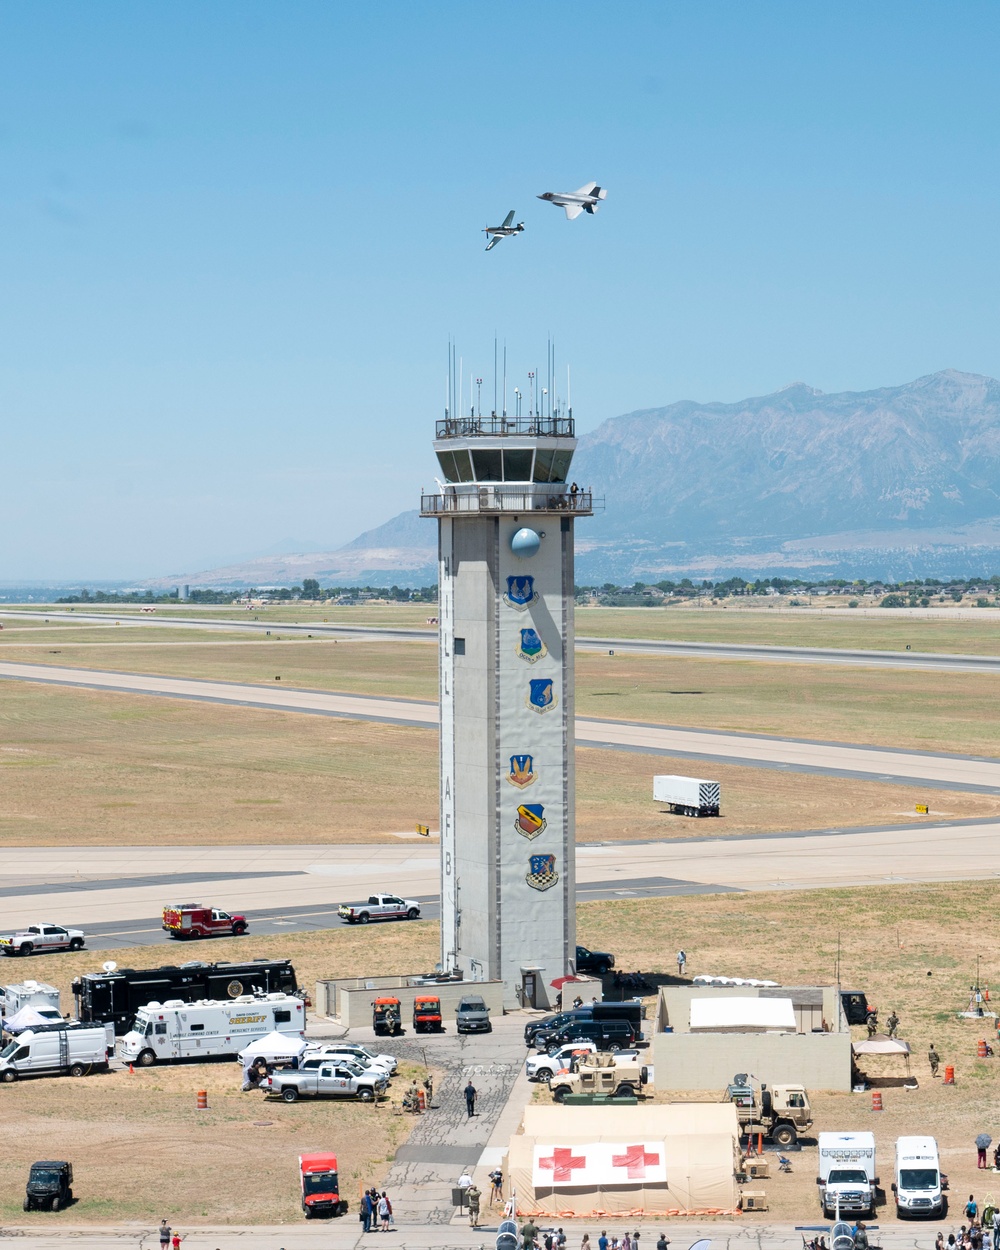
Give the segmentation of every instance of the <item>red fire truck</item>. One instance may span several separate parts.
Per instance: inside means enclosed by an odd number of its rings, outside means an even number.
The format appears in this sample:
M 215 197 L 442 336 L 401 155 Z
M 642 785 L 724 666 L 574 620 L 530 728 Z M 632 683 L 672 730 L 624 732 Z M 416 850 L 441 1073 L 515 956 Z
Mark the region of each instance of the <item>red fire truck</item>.
M 301 1193 L 303 1210 L 307 1219 L 319 1214 L 341 1215 L 347 1212 L 348 1202 L 340 1199 L 337 1157 L 329 1153 L 315 1153 L 299 1156 Z
M 164 907 L 162 915 L 162 927 L 170 937 L 180 939 L 194 939 L 217 936 L 240 936 L 248 930 L 248 922 L 243 914 L 232 915 L 225 911 L 198 903 L 190 903 Z

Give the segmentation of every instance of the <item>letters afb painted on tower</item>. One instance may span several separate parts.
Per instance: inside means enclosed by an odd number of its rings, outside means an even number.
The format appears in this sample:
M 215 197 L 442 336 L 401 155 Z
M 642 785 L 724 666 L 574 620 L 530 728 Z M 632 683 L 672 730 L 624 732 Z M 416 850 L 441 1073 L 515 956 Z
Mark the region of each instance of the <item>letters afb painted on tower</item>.
M 545 1006 L 550 981 L 573 970 L 575 952 L 574 827 L 574 522 L 593 511 L 591 495 L 567 481 L 576 442 L 571 414 L 449 419 L 437 423 L 435 448 L 443 480 L 441 493 L 422 498 L 422 514 L 439 518 L 441 777 L 442 964 L 472 979 L 503 979 L 511 1005 L 526 1000 Z

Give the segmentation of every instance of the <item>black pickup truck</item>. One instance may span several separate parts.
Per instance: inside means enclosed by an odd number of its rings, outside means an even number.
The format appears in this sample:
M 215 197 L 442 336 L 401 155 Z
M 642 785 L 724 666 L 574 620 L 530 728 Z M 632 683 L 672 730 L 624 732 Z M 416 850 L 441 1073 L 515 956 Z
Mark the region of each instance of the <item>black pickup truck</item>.
M 576 950 L 576 969 L 578 973 L 593 973 L 599 975 L 603 975 L 609 972 L 615 965 L 615 958 L 613 954 L 606 952 L 592 951 L 585 947 L 577 945 Z

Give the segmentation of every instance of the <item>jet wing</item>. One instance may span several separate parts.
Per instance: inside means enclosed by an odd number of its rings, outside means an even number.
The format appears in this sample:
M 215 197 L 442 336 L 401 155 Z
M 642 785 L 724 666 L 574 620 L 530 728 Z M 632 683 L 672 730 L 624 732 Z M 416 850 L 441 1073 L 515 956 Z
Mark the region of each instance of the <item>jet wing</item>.
M 579 204 L 565 204 L 563 205 L 566 215 L 569 220 L 573 220 L 584 211 L 584 206 Z

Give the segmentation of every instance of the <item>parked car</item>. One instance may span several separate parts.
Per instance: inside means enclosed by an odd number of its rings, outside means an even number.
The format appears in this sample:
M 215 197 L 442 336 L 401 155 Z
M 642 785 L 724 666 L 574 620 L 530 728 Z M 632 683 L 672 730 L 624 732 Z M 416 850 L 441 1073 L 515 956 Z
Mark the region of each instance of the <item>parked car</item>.
M 535 1044 L 538 1050 L 548 1049 L 582 1039 L 595 1042 L 600 1050 L 613 1052 L 632 1047 L 636 1038 L 631 1022 L 626 1020 L 606 1019 L 608 1020 L 580 1020 L 569 1023 L 553 1033 L 546 1035 L 538 1034 Z
M 466 995 L 459 1001 L 456 1011 L 456 1029 L 459 1034 L 478 1032 L 492 1032 L 492 1026 L 487 1005 L 482 997 L 477 995 Z
M 379 1070 L 362 1070 L 358 1065 L 344 1061 L 332 1062 L 314 1068 L 295 1071 L 280 1071 L 265 1079 L 260 1086 L 267 1094 L 280 1096 L 283 1101 L 291 1103 L 303 1096 L 355 1098 L 370 1102 L 385 1094 L 388 1084 L 388 1076 Z

